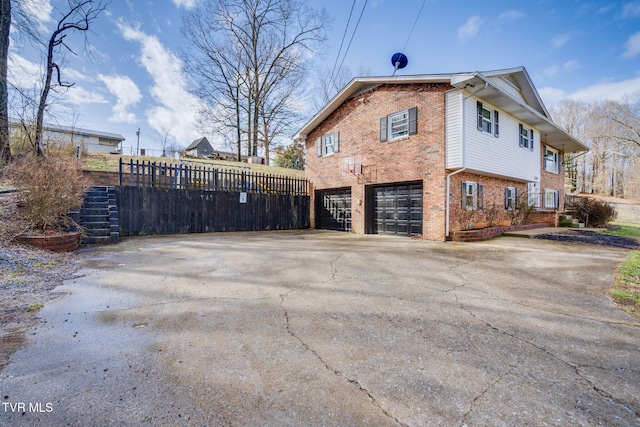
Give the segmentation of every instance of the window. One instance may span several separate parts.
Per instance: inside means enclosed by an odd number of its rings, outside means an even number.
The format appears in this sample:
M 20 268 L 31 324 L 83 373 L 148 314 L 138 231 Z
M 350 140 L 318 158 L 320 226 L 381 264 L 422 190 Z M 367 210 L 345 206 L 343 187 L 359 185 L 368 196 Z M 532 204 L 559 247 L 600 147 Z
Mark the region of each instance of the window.
M 488 108 L 481 102 L 477 100 L 477 109 L 478 121 L 477 126 L 478 130 L 487 133 L 492 134 L 496 137 L 499 137 L 499 114 L 497 110 L 492 110 Z
M 558 209 L 559 205 L 559 192 L 556 190 L 549 189 L 545 189 L 544 192 L 544 207 L 548 209 Z
M 529 206 L 532 206 L 538 208 L 540 207 L 540 182 L 528 182 L 528 202 Z
M 477 210 L 482 209 L 483 188 L 482 184 L 479 184 L 475 182 L 470 182 L 466 181 L 462 183 L 462 200 L 461 205 L 462 209 L 469 210 Z
M 329 155 L 339 151 L 339 132 L 333 132 L 335 133 L 328 134 L 321 137 L 317 138 L 316 143 L 317 156 L 320 157 Z
M 518 202 L 518 195 L 519 197 L 518 190 L 514 187 L 506 187 L 505 190 L 505 209 L 509 210 L 513 210 L 518 208 L 517 204 Z
M 545 147 L 544 166 L 545 170 L 551 172 L 555 173 L 559 173 L 559 152 L 556 150 L 549 147 Z
M 519 127 L 519 135 L 520 133 L 519 143 L 520 147 L 533 151 L 534 139 L 534 133 L 533 129 L 527 128 L 520 124 Z
M 381 118 L 380 121 L 380 142 L 383 142 L 415 134 L 417 133 L 417 106 L 409 109 L 400 111 Z

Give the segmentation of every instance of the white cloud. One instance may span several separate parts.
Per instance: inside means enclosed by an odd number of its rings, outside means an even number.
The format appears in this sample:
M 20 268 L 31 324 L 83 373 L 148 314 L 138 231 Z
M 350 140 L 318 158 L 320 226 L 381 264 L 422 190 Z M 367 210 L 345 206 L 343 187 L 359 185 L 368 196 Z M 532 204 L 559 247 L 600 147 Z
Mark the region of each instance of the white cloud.
M 549 87 L 544 87 L 537 91 L 542 98 L 545 105 L 549 106 L 553 105 L 566 98 L 566 92 L 560 89 Z
M 45 29 L 47 24 L 53 22 L 52 14 L 53 10 L 50 0 L 29 0 L 31 1 L 22 2 L 21 5 L 28 14 L 35 19 L 41 29 Z
M 563 33 L 565 34 L 558 35 L 552 38 L 551 43 L 554 48 L 557 49 L 561 47 L 571 40 L 572 36 L 570 33 Z
M 172 0 L 174 4 L 178 7 L 184 7 L 187 9 L 191 9 L 195 7 L 196 3 L 197 0 Z
M 621 100 L 627 95 L 640 91 L 640 77 L 616 82 L 606 82 L 593 85 L 587 87 L 579 90 L 569 95 L 568 98 L 578 101 L 591 102 L 595 102 L 607 100 Z
M 502 21 L 507 22 L 511 22 L 524 17 L 527 15 L 524 12 L 512 9 L 504 12 L 499 15 L 499 19 Z
M 149 74 L 154 82 L 150 90 L 151 97 L 158 103 L 155 107 L 149 108 L 146 112 L 149 124 L 156 129 L 163 127 L 171 129 L 171 133 L 176 139 L 178 143 L 184 145 L 197 137 L 195 122 L 197 114 L 197 100 L 186 90 L 183 76 L 181 72 L 181 61 L 167 50 L 155 36 L 147 35 L 138 28 L 133 28 L 120 22 L 118 26 L 126 40 L 138 42 L 142 50 L 138 60 L 140 64 Z
M 134 106 L 142 99 L 142 95 L 138 87 L 128 76 L 114 75 L 106 76 L 99 73 L 98 79 L 104 83 L 109 91 L 118 98 L 113 108 L 113 116 L 108 120 L 115 122 L 134 123 L 137 119 L 135 114 L 127 110 Z
M 627 3 L 623 6 L 622 13 L 622 18 L 632 18 L 636 17 L 640 15 L 640 2 L 633 2 L 631 3 Z
M 109 102 L 101 95 L 95 92 L 91 92 L 80 86 L 74 85 L 68 89 L 63 98 L 65 103 L 69 103 L 74 105 L 93 104 L 105 104 Z
M 40 84 L 43 72 L 43 70 L 40 64 L 30 61 L 19 55 L 11 52 L 8 59 L 8 79 L 10 83 L 17 87 L 24 88 L 30 88 Z
M 457 35 L 459 40 L 463 42 L 476 37 L 479 31 L 482 24 L 482 19 L 478 16 L 471 16 L 465 24 L 458 28 Z
M 580 63 L 575 60 L 571 60 L 559 65 L 554 65 L 543 70 L 543 74 L 546 76 L 553 76 L 557 74 L 562 71 L 563 72 L 568 72 L 581 67 Z
M 640 92 L 640 77 L 615 82 L 605 82 L 592 85 L 569 94 L 562 90 L 557 88 L 547 87 L 543 88 L 538 91 L 547 106 L 552 105 L 564 99 L 571 99 L 576 101 L 591 102 L 598 102 L 610 100 L 617 101 L 621 101 L 628 95 Z
M 636 32 L 636 33 L 629 37 L 625 45 L 625 50 L 622 55 L 622 58 L 627 59 L 631 59 L 637 56 L 640 52 L 640 32 Z

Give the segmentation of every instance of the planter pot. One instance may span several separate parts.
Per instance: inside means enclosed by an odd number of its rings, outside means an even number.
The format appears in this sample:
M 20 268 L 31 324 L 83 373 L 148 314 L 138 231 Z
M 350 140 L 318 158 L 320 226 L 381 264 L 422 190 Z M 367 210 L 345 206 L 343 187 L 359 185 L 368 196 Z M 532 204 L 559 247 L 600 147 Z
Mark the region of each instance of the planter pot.
M 81 236 L 80 232 L 70 232 L 44 236 L 19 236 L 15 239 L 17 242 L 26 244 L 37 247 L 41 249 L 57 252 L 71 252 L 76 250 L 80 245 L 80 240 Z

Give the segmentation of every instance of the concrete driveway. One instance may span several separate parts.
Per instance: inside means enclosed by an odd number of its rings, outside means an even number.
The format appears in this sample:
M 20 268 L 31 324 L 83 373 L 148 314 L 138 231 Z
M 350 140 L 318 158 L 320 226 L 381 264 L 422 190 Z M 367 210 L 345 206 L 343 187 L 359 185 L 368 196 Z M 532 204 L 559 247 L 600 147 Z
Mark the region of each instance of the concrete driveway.
M 46 323 L 34 331 L 27 347 L 15 354 L 0 376 L 2 403 L 0 425 L 82 425 L 395 426 L 640 425 L 640 323 L 617 310 L 607 295 L 617 267 L 628 251 L 505 237 L 476 244 L 436 243 L 408 239 L 309 231 L 292 232 L 207 234 L 131 239 L 116 246 L 87 250 L 81 255 L 82 275 L 60 288 L 70 293 L 40 311 Z

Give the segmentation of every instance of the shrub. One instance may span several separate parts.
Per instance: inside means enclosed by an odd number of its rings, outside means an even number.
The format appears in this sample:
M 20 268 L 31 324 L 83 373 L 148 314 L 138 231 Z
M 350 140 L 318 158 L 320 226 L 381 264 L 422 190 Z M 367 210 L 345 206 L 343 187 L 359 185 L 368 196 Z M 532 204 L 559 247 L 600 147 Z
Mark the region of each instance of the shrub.
M 584 223 L 589 227 L 604 227 L 609 222 L 616 218 L 616 214 L 615 210 L 611 205 L 601 201 L 584 197 L 579 199 L 575 206 L 573 214 L 579 221 Z
M 525 225 L 530 223 L 533 215 L 536 211 L 536 207 L 529 204 L 528 198 L 527 194 L 522 194 L 516 201 L 516 208 L 509 211 L 511 225 Z
M 68 217 L 68 213 L 81 207 L 86 189 L 86 185 L 81 173 L 75 166 L 75 161 L 51 156 L 44 158 L 24 157 L 16 160 L 8 166 L 7 175 L 14 185 L 20 189 L 18 203 L 20 213 L 33 229 L 45 230 L 61 230 L 72 224 L 72 220 Z
M 462 209 L 459 213 L 459 221 L 460 229 L 463 231 L 474 229 L 477 223 L 478 211 L 476 210 L 472 210 Z
M 502 206 L 498 206 L 495 202 L 489 206 L 484 208 L 483 212 L 487 227 L 491 227 L 496 225 L 502 221 L 504 208 Z

